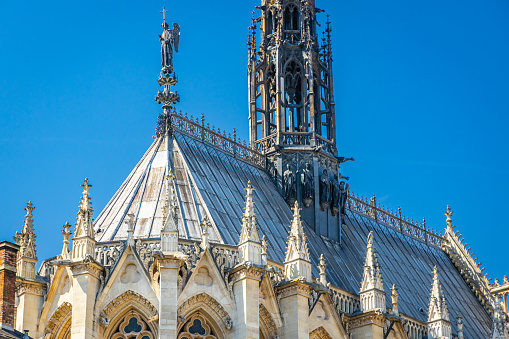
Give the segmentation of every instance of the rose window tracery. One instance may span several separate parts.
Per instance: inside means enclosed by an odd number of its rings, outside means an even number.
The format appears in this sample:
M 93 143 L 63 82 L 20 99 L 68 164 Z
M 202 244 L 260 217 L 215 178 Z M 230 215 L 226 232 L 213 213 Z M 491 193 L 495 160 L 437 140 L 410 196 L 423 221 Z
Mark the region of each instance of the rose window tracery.
M 179 334 L 178 339 L 218 339 L 209 323 L 208 323 L 207 319 L 198 313 L 197 313 L 191 317 L 182 328 Z
M 131 311 L 125 315 L 120 323 L 117 328 L 115 332 L 110 338 L 113 339 L 156 339 L 150 328 L 145 321 L 140 315 L 135 312 Z

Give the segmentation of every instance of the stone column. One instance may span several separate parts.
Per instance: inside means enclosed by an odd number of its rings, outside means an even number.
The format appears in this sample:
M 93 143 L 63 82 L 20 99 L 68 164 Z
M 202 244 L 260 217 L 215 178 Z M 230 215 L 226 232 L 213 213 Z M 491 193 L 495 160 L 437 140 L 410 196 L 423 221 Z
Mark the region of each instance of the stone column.
M 103 268 L 98 264 L 90 260 L 72 263 L 71 267 L 72 275 L 72 306 L 71 339 L 91 339 L 96 337 L 94 325 L 94 308 L 98 290 L 100 285 L 100 278 Z
M 280 297 L 281 310 L 283 315 L 284 327 L 282 335 L 283 339 L 309 339 L 309 307 L 308 300 L 310 295 L 311 289 L 310 285 L 299 280 L 295 280 L 279 287 L 277 291 Z
M 263 270 L 259 267 L 250 265 L 247 263 L 240 265 L 233 269 L 231 275 L 233 283 L 233 289 L 237 311 L 237 319 L 234 325 L 234 338 L 239 339 L 259 339 L 259 285 Z
M 17 277 L 17 287 L 18 305 L 16 311 L 16 329 L 20 331 L 28 330 L 30 337 L 37 337 L 43 334 L 38 332 L 38 325 L 39 315 L 44 302 L 45 286 L 43 283 Z
M 180 260 L 169 256 L 166 256 L 158 259 L 158 265 L 160 277 L 160 290 L 159 313 L 159 338 L 164 339 L 177 338 L 177 314 L 178 274 L 180 266 Z

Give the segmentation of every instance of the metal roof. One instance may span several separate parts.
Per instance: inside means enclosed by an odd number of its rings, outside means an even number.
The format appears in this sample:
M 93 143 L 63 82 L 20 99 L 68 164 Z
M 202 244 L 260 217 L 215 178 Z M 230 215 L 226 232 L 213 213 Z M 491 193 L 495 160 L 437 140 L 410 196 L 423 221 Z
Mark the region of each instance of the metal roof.
M 161 137 L 157 138 L 95 221 L 96 240 L 102 242 L 125 239 L 127 235 L 123 219 L 129 212 L 136 215 L 135 238 L 158 238 L 162 223 L 162 207 L 166 198 L 166 176 L 170 167 L 174 171 L 181 216 L 179 227 L 180 237 L 193 240 L 200 239 L 200 221 L 207 214 L 213 225 L 210 238 L 212 242 L 233 245 L 238 243 L 241 227 L 247 181 L 251 180 L 255 190 L 254 194 L 255 208 L 261 235 L 266 235 L 269 245 L 269 258 L 280 262 L 284 261 L 288 232 L 292 217 L 292 212 L 264 170 L 229 154 L 213 146 L 175 131 L 172 137 Z M 375 243 L 387 295 L 387 306 L 390 307 L 390 288 L 394 283 L 399 290 L 399 311 L 425 323 L 427 319 L 427 314 L 434 264 L 438 267 L 451 317 L 453 333 L 456 332 L 455 317 L 463 317 L 465 337 L 487 338 L 490 333 L 491 319 L 445 253 L 437 248 L 352 211 L 348 211 L 343 228 L 341 244 L 319 236 L 306 225 L 314 276 L 319 276 L 317 266 L 321 252 L 327 257 L 327 279 L 334 285 L 352 293 L 358 294 L 362 277 L 367 235 L 372 230 L 375 234 Z

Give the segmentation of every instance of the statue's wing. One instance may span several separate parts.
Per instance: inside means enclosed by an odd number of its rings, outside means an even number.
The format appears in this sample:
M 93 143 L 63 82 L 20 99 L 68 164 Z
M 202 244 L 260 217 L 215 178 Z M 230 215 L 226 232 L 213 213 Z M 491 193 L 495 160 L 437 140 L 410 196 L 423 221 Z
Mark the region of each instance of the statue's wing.
M 180 33 L 180 28 L 179 24 L 175 23 L 173 23 L 173 29 L 172 33 L 174 44 L 175 51 L 178 52 L 179 41 Z

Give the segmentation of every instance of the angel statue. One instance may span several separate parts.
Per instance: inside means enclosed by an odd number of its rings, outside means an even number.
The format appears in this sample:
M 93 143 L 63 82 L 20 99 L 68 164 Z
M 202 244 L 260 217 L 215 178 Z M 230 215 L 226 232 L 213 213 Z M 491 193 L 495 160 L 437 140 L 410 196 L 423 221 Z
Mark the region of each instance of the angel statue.
M 162 70 L 164 74 L 168 74 L 172 73 L 173 69 L 173 47 L 175 50 L 175 52 L 178 52 L 179 39 L 180 35 L 180 27 L 178 23 L 173 23 L 173 29 L 169 30 L 169 26 L 165 21 L 162 25 L 164 30 L 162 34 L 163 35 L 159 35 L 161 45 L 162 63 Z

